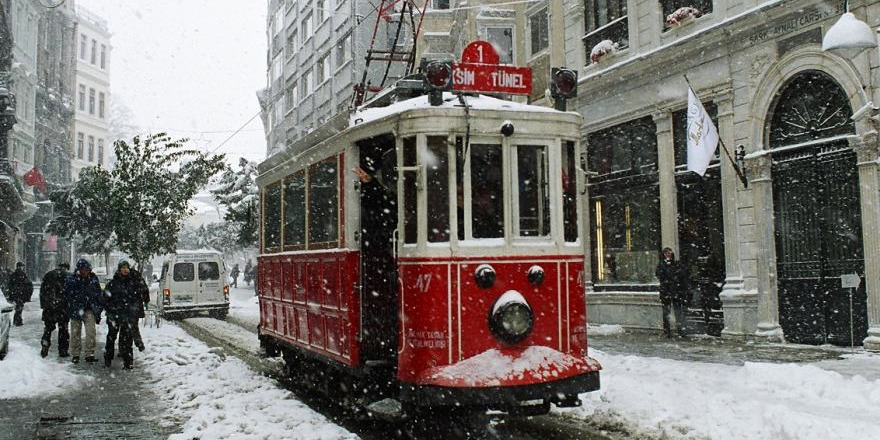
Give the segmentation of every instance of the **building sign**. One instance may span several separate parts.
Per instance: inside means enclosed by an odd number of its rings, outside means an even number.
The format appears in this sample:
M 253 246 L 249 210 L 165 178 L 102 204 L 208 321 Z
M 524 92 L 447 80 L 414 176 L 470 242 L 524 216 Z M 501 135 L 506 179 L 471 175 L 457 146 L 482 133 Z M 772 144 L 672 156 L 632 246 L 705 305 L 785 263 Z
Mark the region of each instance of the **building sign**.
M 453 64 L 452 76 L 453 80 L 452 89 L 458 91 L 466 91 L 496 93 L 503 93 L 527 95 L 531 93 L 532 87 L 532 80 L 531 69 L 527 67 L 518 67 L 498 64 L 499 57 L 492 44 L 482 41 L 477 41 L 469 44 L 462 53 L 462 62 Z
M 780 23 L 769 26 L 750 34 L 746 38 L 746 45 L 749 46 L 761 43 L 768 40 L 777 38 L 825 20 L 838 17 L 847 11 L 844 1 L 833 5 L 821 7 L 805 9 L 800 10 L 798 14 L 786 19 Z

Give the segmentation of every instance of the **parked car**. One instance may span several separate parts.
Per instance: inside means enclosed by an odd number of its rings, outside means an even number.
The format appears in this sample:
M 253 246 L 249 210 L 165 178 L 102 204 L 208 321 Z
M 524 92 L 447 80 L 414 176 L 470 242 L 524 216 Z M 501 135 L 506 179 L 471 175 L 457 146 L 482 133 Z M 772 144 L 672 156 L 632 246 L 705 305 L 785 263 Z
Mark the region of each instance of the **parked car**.
M 0 296 L 0 360 L 4 359 L 8 351 L 9 335 L 12 324 L 14 308 L 14 305 L 6 301 L 5 294 Z

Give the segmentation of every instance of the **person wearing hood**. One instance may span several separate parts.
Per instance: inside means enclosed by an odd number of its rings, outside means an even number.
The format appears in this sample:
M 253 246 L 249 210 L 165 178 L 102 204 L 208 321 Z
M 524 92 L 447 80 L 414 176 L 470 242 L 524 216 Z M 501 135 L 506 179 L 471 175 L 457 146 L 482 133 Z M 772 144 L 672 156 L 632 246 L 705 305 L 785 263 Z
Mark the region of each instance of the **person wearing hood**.
M 9 300 L 13 302 L 15 306 L 15 312 L 13 321 L 15 326 L 23 326 L 22 314 L 24 303 L 30 301 L 33 293 L 33 284 L 29 278 L 25 271 L 25 264 L 19 261 L 16 265 L 16 270 L 9 276 L 7 289 Z
M 101 289 L 98 278 L 93 272 L 90 264 L 86 259 L 81 259 L 75 264 L 76 271 L 67 277 L 64 287 L 64 295 L 67 300 L 70 321 L 71 347 L 72 363 L 78 363 L 80 359 L 81 349 L 84 348 L 85 360 L 90 363 L 96 362 L 95 354 L 96 338 L 96 325 L 100 323 L 102 310 Z M 85 327 L 85 347 L 82 347 L 82 333 Z
M 51 344 L 51 336 L 57 325 L 58 331 L 58 357 L 68 357 L 69 347 L 69 318 L 67 301 L 64 295 L 64 289 L 65 281 L 69 274 L 68 272 L 70 267 L 68 263 L 60 263 L 57 268 L 45 274 L 40 287 L 40 303 L 42 310 L 42 319 L 44 323 L 44 331 L 41 341 L 41 357 L 47 357 Z
M 143 315 L 143 304 L 144 292 L 148 290 L 142 276 L 136 271 L 131 269 L 129 263 L 124 260 L 118 264 L 118 268 L 112 280 L 106 285 L 104 294 L 107 316 L 108 333 L 106 339 L 104 359 L 106 367 L 110 368 L 114 354 L 114 347 L 118 334 L 119 340 L 119 354 L 123 361 L 123 368 L 129 370 L 133 368 L 133 356 L 134 330 L 137 325 L 137 319 Z
M 661 259 L 656 267 L 655 274 L 659 282 L 659 297 L 662 307 L 662 313 L 663 327 L 666 337 L 671 338 L 672 334 L 670 321 L 670 315 L 674 313 L 677 332 L 679 336 L 685 336 L 684 323 L 685 289 L 685 273 L 680 263 L 675 260 L 675 255 L 671 248 L 666 247 L 662 251 Z

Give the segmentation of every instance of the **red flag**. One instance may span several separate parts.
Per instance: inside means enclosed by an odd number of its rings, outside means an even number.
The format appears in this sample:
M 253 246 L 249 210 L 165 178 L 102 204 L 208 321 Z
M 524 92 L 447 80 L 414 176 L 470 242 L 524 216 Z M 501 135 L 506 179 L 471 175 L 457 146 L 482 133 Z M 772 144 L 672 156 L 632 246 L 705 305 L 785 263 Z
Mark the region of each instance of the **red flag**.
M 46 181 L 36 166 L 34 166 L 31 170 L 24 174 L 23 179 L 25 184 L 29 186 L 33 186 L 39 190 L 44 193 L 48 190 L 47 186 Z

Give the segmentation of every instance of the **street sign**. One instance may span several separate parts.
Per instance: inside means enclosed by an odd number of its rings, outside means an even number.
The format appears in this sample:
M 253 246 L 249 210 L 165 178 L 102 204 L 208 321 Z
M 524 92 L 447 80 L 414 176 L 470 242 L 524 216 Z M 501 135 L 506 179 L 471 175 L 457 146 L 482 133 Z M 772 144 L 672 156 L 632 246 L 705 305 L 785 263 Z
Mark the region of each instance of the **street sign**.
M 858 288 L 861 282 L 860 276 L 855 273 L 851 274 L 845 274 L 841 275 L 841 288 Z
M 531 69 L 527 67 L 519 67 L 502 65 L 461 63 L 453 64 L 453 90 L 460 91 L 466 91 L 519 94 L 527 95 L 531 93 L 532 87 Z
M 503 93 L 527 95 L 531 93 L 532 85 L 531 68 L 525 67 L 519 67 L 499 64 L 500 58 L 492 43 L 484 41 L 475 41 L 468 44 L 462 52 L 461 63 L 453 64 L 453 90 L 495 93 Z

